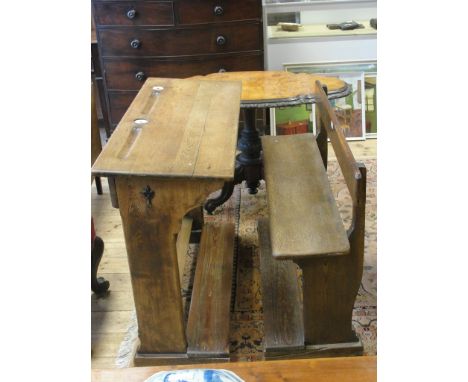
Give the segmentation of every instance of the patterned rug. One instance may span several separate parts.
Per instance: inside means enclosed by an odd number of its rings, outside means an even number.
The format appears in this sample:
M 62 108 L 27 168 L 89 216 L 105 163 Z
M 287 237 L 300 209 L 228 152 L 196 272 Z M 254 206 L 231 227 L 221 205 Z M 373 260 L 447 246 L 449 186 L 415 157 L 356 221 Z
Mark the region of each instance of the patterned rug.
M 204 220 L 214 222 L 235 222 L 236 228 L 237 276 L 237 286 L 231 319 L 230 350 L 232 361 L 249 361 L 262 359 L 263 318 L 258 247 L 257 222 L 259 217 L 267 216 L 265 184 L 262 180 L 258 193 L 251 196 L 243 185 L 236 186 L 233 195 L 229 201 L 217 209 L 212 216 L 206 215 Z M 363 343 L 365 355 L 376 355 L 377 321 L 377 279 L 376 274 L 377 252 L 377 211 L 376 190 L 377 164 L 375 159 L 368 159 L 363 161 L 367 168 L 367 187 L 364 270 L 363 277 L 353 312 L 353 327 Z M 338 165 L 336 161 L 330 161 L 328 169 L 329 180 L 340 212 L 346 228 L 349 227 L 351 219 L 351 199 Z M 137 328 L 136 317 L 132 314 L 132 319 L 116 360 L 116 366 L 121 367 L 130 366 L 137 342 Z M 197 245 L 190 245 L 182 282 L 182 291 L 186 315 L 188 310 L 198 247 Z

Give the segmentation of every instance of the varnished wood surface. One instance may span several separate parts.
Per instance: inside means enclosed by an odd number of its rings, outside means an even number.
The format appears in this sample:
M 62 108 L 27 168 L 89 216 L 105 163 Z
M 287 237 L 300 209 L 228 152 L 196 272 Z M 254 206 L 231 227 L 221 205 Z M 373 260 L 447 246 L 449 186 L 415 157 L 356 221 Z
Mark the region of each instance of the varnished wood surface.
M 258 222 L 258 229 L 261 275 L 261 282 L 263 305 L 264 327 L 264 337 L 263 342 L 266 358 L 269 352 L 282 350 L 287 352 L 304 348 L 304 333 L 301 291 L 298 281 L 297 266 L 290 260 L 277 260 L 272 257 L 271 250 L 268 219 L 260 219 Z
M 215 25 L 191 25 L 176 30 L 150 27 L 129 29 L 125 28 L 111 28 L 99 29 L 98 33 L 100 40 L 102 57 L 119 56 L 150 57 L 186 56 L 206 54 L 218 54 L 259 50 L 263 37 L 262 24 L 257 21 L 246 21 L 241 24 L 235 23 L 227 23 Z M 141 42 L 137 49 L 131 47 L 130 42 L 135 39 Z M 222 36 L 226 39 L 224 44 L 217 43 L 217 37 Z
M 349 242 L 334 198 L 313 133 L 304 134 L 284 136 L 263 136 L 262 140 L 267 197 L 270 216 L 270 234 L 273 257 L 280 259 L 297 259 L 303 257 L 314 257 L 328 255 L 340 255 L 349 253 Z
M 189 357 L 229 357 L 230 298 L 231 294 L 234 247 L 234 223 L 228 223 L 217 225 L 206 223 L 203 228 L 193 287 L 192 297 L 187 326 L 187 340 L 188 344 L 187 353 Z
M 348 144 L 342 128 L 323 89 L 321 81 L 316 81 L 316 92 L 318 96 L 318 101 L 316 105 L 318 110 L 317 114 L 320 119 L 319 124 L 325 129 L 324 136 L 329 138 L 335 153 L 350 193 L 353 203 L 356 203 L 357 197 L 357 182 L 361 177 L 360 171 Z M 330 122 L 334 123 L 332 128 L 332 126 Z
M 128 368 L 111 370 L 92 370 L 92 382 L 141 382 L 160 371 L 194 368 L 211 368 L 231 370 L 247 382 L 290 382 L 294 381 L 301 382 L 309 381 L 314 382 L 377 382 L 377 361 L 375 355 L 367 357 L 355 357 L 333 358 L 310 359 L 279 361 L 268 361 L 225 363 L 172 366 Z
M 185 80 L 161 78 L 149 78 L 129 108 L 93 167 L 93 174 L 110 175 L 121 175 L 125 174 L 170 177 L 190 177 L 233 179 L 237 134 L 241 86 L 240 82 Z M 138 119 L 147 119 L 148 123 L 139 128 L 134 122 Z M 154 95 L 152 88 L 159 85 L 164 88 L 159 95 Z
M 319 134 L 321 157 L 326 164 L 328 158 L 325 143 L 328 135 L 331 142 L 353 202 L 352 221 L 347 233 L 350 245 L 350 253 L 346 256 L 327 258 L 302 258 L 298 262 L 303 272 L 303 302 L 305 337 L 306 344 L 311 345 L 315 344 L 319 345 L 348 342 L 357 344 L 357 339 L 352 327 L 352 312 L 362 277 L 363 267 L 365 220 L 366 186 L 366 170 L 365 166 L 356 162 L 353 155 L 321 84 L 318 80 L 316 84 L 319 96 L 317 106 L 320 130 Z M 357 350 L 362 346 L 358 344 L 349 348 Z
M 203 179 L 161 179 L 153 177 L 119 176 L 116 180 L 118 199 L 130 270 L 132 277 L 132 285 L 138 322 L 140 343 L 139 353 L 185 353 L 187 347 L 178 266 L 176 236 L 180 231 L 183 218 L 188 212 L 201 205 L 209 194 L 222 187 L 222 181 Z M 148 187 L 155 192 L 149 206 L 141 191 Z
M 97 195 L 93 185 L 90 190 L 90 195 L 92 203 L 92 209 L 96 230 L 105 242 L 105 250 L 99 271 L 100 275 L 110 282 L 111 292 L 107 296 L 97 299 L 91 291 L 91 339 L 92 347 L 91 368 L 116 368 L 115 359 L 129 323 L 131 314 L 134 309 L 134 304 L 126 251 L 119 210 L 111 207 L 110 196 L 107 182 L 103 182 L 103 195 Z M 348 143 L 357 159 L 375 158 L 377 153 L 376 148 L 378 140 L 372 139 L 364 141 L 352 141 Z M 334 150 L 330 147 L 329 158 L 334 157 Z
M 328 87 L 329 95 L 346 90 L 347 86 L 345 82 L 337 78 L 320 76 L 303 73 L 294 73 L 283 71 L 249 71 L 245 72 L 234 72 L 214 73 L 203 77 L 197 76 L 191 78 L 202 78 L 217 81 L 221 80 L 226 81 L 242 81 L 242 91 L 241 98 L 242 102 L 275 101 L 302 98 L 314 98 L 316 94 L 315 81 L 319 80 Z

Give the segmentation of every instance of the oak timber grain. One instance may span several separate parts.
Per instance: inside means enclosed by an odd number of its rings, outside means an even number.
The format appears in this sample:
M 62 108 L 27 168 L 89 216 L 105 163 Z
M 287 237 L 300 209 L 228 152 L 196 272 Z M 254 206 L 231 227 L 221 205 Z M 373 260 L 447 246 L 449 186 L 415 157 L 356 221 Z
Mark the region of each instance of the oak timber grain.
M 305 381 L 322 382 L 377 382 L 377 360 L 375 356 L 367 357 L 358 357 L 330 358 L 272 361 L 241 362 L 213 364 L 207 364 L 172 366 L 127 368 L 111 370 L 92 370 L 92 382 L 141 382 L 160 371 L 194 368 L 208 368 L 227 369 L 232 371 L 245 381 L 270 382 L 301 382 Z
M 232 179 L 234 174 L 234 163 L 237 135 L 240 100 L 241 84 L 234 82 L 216 82 L 154 78 L 149 78 L 130 106 L 93 167 L 93 173 L 98 174 L 114 175 L 124 174 L 175 177 L 194 177 Z M 140 129 L 134 128 L 134 120 L 145 117 L 149 122 Z M 161 86 L 165 88 L 159 96 L 151 94 L 153 86 Z
M 117 190 L 130 270 L 132 277 L 132 285 L 138 322 L 140 343 L 139 353 L 185 353 L 187 344 L 185 334 L 185 328 L 177 258 L 176 237 L 182 225 L 182 220 L 186 213 L 201 205 L 208 195 L 221 187 L 222 182 L 205 179 L 177 179 L 150 177 L 116 176 Z M 141 193 L 147 185 L 155 192 L 150 207 Z
M 360 179 L 360 172 L 353 155 L 344 135 L 342 128 L 335 114 L 324 90 L 321 81 L 317 80 L 315 83 L 315 90 L 318 97 L 318 100 L 316 104 L 320 117 L 321 125 L 326 130 L 324 135 L 330 139 L 333 148 L 349 190 L 353 203 L 356 203 L 357 194 L 357 180 Z M 329 123 L 332 122 L 333 126 Z
M 305 340 L 306 344 L 329 344 L 341 342 L 356 342 L 357 339 L 352 327 L 352 313 L 357 293 L 361 282 L 363 270 L 364 246 L 365 203 L 366 197 L 366 170 L 363 165 L 359 165 L 360 179 L 357 185 L 357 205 L 353 206 L 353 222 L 348 234 L 350 245 L 350 251 L 347 256 L 331 257 L 315 259 L 304 258 L 297 261 L 303 272 L 303 301 Z
M 277 259 L 297 259 L 303 257 L 311 257 L 348 254 L 349 250 L 349 244 L 335 200 L 331 191 L 326 172 L 313 134 L 299 134 L 286 136 L 263 136 L 262 141 L 264 160 L 264 165 L 268 204 L 270 216 L 270 232 L 272 251 L 273 256 Z
M 214 358 L 229 357 L 229 340 L 230 310 L 234 247 L 234 223 L 228 223 L 216 225 L 211 223 L 206 223 L 203 228 L 193 287 L 192 296 L 187 326 L 187 340 L 188 344 L 187 353 L 189 357 L 210 357 Z
M 290 352 L 295 350 L 304 349 L 304 333 L 303 318 L 301 296 L 302 292 L 298 283 L 297 266 L 290 260 L 277 260 L 272 258 L 269 231 L 269 225 L 267 219 L 259 219 L 258 224 L 259 247 L 261 274 L 262 299 L 264 320 L 264 337 L 263 342 L 264 346 L 265 356 L 272 351 L 283 351 Z

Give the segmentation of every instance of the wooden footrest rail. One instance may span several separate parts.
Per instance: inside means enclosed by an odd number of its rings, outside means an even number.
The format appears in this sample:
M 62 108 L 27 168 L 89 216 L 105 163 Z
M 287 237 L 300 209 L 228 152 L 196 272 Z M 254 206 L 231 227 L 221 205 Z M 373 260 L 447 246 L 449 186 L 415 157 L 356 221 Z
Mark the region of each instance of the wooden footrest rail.
M 205 223 L 202 233 L 196 269 L 186 333 L 188 345 L 187 352 L 188 357 L 225 359 L 229 359 L 229 338 L 231 295 L 234 247 L 234 224 L 228 223 L 217 225 Z
M 306 134 L 283 136 L 263 136 L 262 140 L 265 176 L 269 214 L 269 224 L 264 221 L 259 221 L 259 237 L 261 248 L 262 291 L 264 298 L 265 353 L 266 359 L 277 357 L 290 358 L 348 354 L 359 354 L 362 350 L 362 345 L 352 329 L 352 312 L 362 276 L 364 248 L 364 231 L 366 191 L 366 168 L 355 161 L 338 120 L 327 98 L 326 91 L 317 80 L 317 117 L 318 135 Z M 353 203 L 353 213 L 351 225 L 346 233 L 329 184 L 326 172 L 327 160 L 327 138 L 330 138 Z M 291 260 L 301 267 L 303 276 L 302 307 L 296 289 Z M 302 323 L 297 317 L 302 314 Z

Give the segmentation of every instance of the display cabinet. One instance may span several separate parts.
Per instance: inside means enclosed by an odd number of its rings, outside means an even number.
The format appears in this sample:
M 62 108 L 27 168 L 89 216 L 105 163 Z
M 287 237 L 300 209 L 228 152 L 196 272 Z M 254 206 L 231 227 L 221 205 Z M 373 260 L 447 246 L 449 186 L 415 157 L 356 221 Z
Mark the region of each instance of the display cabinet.
M 377 99 L 376 95 L 377 57 L 377 30 L 369 21 L 377 17 L 377 1 L 370 0 L 263 0 L 265 68 L 269 70 L 284 70 L 337 76 L 346 81 L 353 89 L 352 95 L 335 103 L 335 110 L 342 122 L 348 129 L 345 133 L 348 139 L 363 139 L 377 136 Z M 326 24 L 336 24 L 352 20 L 362 25 L 360 28 L 351 30 L 329 29 Z M 280 110 L 271 110 L 270 115 L 273 134 L 275 133 L 276 119 L 284 124 L 285 112 Z M 300 25 L 297 31 L 285 31 L 276 24 L 282 21 L 287 22 L 293 20 Z M 314 130 L 314 109 L 309 107 L 310 117 L 310 130 Z M 303 119 L 304 110 L 297 110 L 298 118 Z

